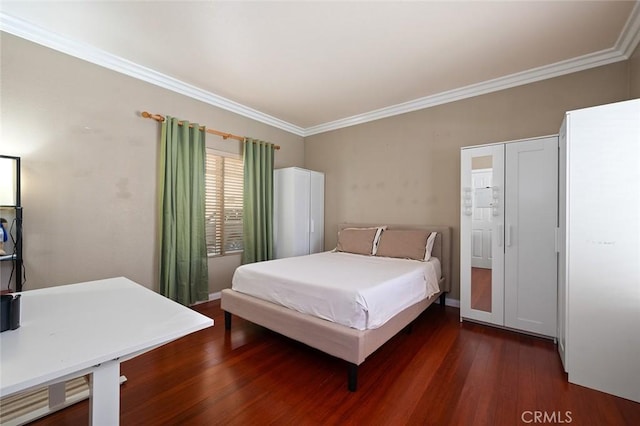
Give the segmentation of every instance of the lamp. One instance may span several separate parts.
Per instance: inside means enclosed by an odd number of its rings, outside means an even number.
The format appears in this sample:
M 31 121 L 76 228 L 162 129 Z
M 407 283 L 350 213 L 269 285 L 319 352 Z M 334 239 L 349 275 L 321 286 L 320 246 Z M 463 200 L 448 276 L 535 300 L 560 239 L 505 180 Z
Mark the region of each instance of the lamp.
M 12 206 L 16 207 L 20 206 L 20 176 L 19 172 L 20 168 L 20 158 L 10 156 L 0 155 L 0 206 Z

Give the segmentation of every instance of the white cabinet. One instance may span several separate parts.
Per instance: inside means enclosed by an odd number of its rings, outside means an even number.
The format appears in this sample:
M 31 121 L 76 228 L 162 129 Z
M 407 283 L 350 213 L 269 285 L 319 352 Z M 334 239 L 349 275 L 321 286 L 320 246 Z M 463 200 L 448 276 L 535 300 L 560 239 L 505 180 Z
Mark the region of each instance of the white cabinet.
M 324 173 L 293 167 L 274 170 L 274 236 L 275 258 L 281 258 L 321 252 L 324 248 Z
M 461 160 L 461 319 L 470 319 L 551 337 L 556 337 L 557 291 L 557 254 L 556 249 L 558 166 L 558 136 L 547 137 L 461 149 Z
M 567 112 L 560 133 L 560 209 L 559 306 L 558 347 L 570 382 L 640 402 L 640 99 Z

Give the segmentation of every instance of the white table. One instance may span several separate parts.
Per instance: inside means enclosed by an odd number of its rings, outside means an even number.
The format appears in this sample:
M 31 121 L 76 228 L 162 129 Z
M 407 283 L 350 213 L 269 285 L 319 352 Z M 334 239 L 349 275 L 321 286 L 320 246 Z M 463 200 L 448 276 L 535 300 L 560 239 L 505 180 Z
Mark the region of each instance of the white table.
M 21 326 L 17 330 L 0 332 L 0 398 L 39 387 L 48 386 L 91 373 L 90 407 L 90 424 L 95 425 L 115 425 L 119 424 L 120 390 L 120 363 L 178 338 L 213 325 L 213 320 L 166 298 L 126 278 L 116 278 L 21 292 Z

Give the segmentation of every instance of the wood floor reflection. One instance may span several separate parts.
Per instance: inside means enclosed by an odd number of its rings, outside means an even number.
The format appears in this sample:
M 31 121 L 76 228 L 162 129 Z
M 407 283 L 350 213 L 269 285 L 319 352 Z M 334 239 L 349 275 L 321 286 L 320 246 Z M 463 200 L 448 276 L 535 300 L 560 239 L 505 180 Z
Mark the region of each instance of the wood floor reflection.
M 490 269 L 472 267 L 471 278 L 471 305 L 472 309 L 479 310 L 487 312 L 491 312 L 491 286 L 492 288 L 491 278 L 492 270 Z

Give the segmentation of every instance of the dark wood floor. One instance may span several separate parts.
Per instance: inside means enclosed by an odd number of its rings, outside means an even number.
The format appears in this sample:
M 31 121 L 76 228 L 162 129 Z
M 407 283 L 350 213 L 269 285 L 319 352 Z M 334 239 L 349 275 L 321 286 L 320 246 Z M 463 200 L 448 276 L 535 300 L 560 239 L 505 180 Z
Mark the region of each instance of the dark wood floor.
M 402 332 L 375 353 L 360 367 L 359 390 L 353 394 L 346 390 L 346 366 L 343 362 L 235 317 L 232 331 L 225 334 L 219 300 L 198 305 L 195 309 L 215 319 L 215 326 L 191 335 L 124 363 L 121 371 L 129 379 L 121 388 L 121 425 L 499 425 L 534 424 L 535 416 L 547 423 L 585 425 L 640 425 L 640 404 L 568 383 L 553 342 L 471 323 L 459 323 L 459 310 L 448 307 L 432 306 L 415 322 L 411 333 Z M 87 423 L 89 404 L 85 401 L 34 423 L 38 425 L 78 425 Z

